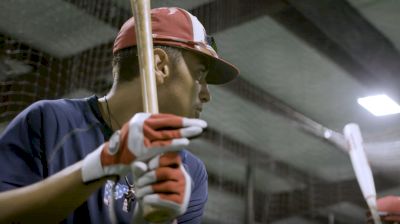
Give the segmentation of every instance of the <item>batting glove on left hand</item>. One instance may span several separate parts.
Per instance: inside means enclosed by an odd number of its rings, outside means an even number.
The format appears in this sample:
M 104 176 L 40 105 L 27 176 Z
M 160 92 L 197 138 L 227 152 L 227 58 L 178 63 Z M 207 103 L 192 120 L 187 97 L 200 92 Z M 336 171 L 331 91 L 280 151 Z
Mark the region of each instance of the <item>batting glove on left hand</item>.
M 189 138 L 199 135 L 207 125 L 205 121 L 198 119 L 191 119 L 169 114 L 160 114 L 138 113 L 118 131 L 114 133 L 109 142 L 105 143 L 84 158 L 82 169 L 82 178 L 84 182 L 92 181 L 105 176 L 119 175 L 120 176 L 127 174 L 130 170 L 130 165 L 135 161 L 144 161 L 149 159 L 158 154 L 170 151 L 179 151 L 189 144 Z

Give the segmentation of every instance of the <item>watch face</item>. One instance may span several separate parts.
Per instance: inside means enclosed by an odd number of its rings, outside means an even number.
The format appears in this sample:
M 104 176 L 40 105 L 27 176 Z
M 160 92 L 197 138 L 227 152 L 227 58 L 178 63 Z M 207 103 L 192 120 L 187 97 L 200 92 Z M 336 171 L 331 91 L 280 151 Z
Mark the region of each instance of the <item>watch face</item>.
M 119 148 L 120 136 L 120 132 L 119 130 L 115 132 L 111 137 L 109 141 L 109 150 L 108 150 L 110 155 L 114 155 L 118 152 Z

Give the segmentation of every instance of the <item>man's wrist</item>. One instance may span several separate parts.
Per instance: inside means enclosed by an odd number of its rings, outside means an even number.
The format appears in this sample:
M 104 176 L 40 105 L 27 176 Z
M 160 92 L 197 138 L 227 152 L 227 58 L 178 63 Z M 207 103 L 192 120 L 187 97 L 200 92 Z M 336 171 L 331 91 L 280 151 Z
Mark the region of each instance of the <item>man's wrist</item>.
M 104 176 L 104 173 L 100 158 L 101 154 L 102 151 L 105 146 L 105 144 L 103 144 L 100 146 L 95 150 L 86 156 L 83 161 L 82 168 L 82 181 L 85 183 L 96 180 Z

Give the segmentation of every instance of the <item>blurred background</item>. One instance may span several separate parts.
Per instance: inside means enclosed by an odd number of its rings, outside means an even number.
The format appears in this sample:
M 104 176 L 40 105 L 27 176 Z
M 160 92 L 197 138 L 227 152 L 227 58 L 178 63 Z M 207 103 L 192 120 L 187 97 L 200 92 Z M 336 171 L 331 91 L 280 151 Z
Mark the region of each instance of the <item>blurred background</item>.
M 365 147 L 374 175 L 378 196 L 400 193 L 400 118 L 399 114 L 378 117 L 371 114 L 357 103 L 357 98 L 384 93 L 399 102 L 400 66 L 400 1 L 396 0 L 166 0 L 151 0 L 152 7 L 175 6 L 184 8 L 196 15 L 217 42 L 220 56 L 235 64 L 241 71 L 241 77 L 225 86 L 209 86 L 213 99 L 205 108 L 202 116 L 210 125 L 206 134 L 194 141 L 190 149 L 204 161 L 209 175 L 209 198 L 202 223 L 272 223 L 277 224 L 352 223 L 365 223 L 367 208 L 359 187 L 341 134 L 344 126 L 351 121 L 359 124 L 365 141 Z M 113 39 L 124 21 L 131 16 L 129 0 L 1 0 L 0 6 L 0 131 L 24 108 L 39 99 L 75 98 L 93 95 L 103 96 L 112 84 L 111 65 Z

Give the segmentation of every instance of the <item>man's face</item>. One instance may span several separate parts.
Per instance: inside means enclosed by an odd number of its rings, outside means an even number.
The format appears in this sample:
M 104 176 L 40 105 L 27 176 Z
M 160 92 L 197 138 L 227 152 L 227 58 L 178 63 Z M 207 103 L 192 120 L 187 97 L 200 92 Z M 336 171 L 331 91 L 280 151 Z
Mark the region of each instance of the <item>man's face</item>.
M 159 98 L 160 112 L 165 113 L 170 113 L 182 116 L 194 118 L 199 118 L 204 103 L 210 101 L 210 94 L 205 79 L 208 72 L 208 64 L 205 58 L 189 51 L 182 51 L 182 58 L 177 60 L 177 62 L 171 62 L 171 76 L 167 82 L 161 87 L 165 91 L 159 91 Z

